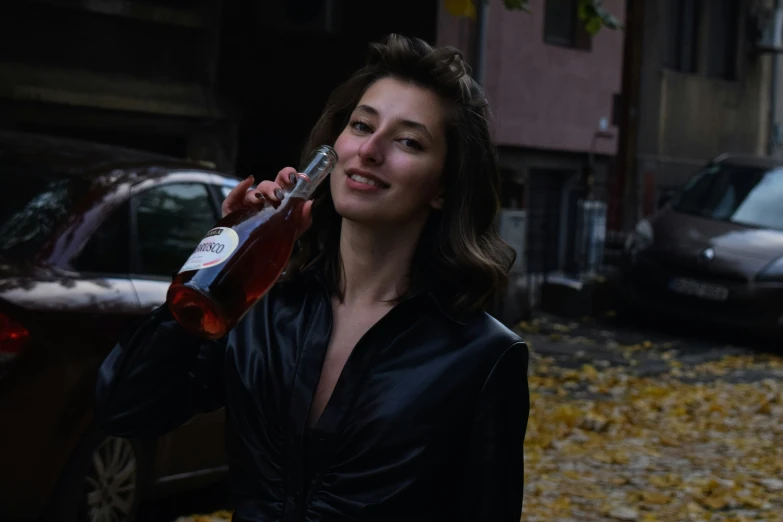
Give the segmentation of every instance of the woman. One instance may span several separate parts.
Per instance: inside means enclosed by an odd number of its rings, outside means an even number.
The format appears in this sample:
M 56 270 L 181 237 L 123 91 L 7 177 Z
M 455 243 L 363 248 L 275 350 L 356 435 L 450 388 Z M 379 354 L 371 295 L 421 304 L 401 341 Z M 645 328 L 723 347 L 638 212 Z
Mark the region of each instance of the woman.
M 124 437 L 156 437 L 182 424 L 194 414 L 226 406 L 227 449 L 237 521 L 424 521 L 517 522 L 521 513 L 523 478 L 523 443 L 528 414 L 527 351 L 521 339 L 480 310 L 504 281 L 514 254 L 495 230 L 498 184 L 495 151 L 490 140 L 488 104 L 456 49 L 434 49 L 422 41 L 393 35 L 372 47 L 368 64 L 335 90 L 312 132 L 304 154 L 319 144 L 333 144 L 340 160 L 304 213 L 313 224 L 300 236 L 300 246 L 281 281 L 220 342 L 203 342 L 190 337 L 172 318 L 164 305 L 126 340 L 120 342 L 101 367 L 97 388 L 96 419 L 107 432 Z M 253 189 L 251 178 L 239 184 L 223 203 L 224 214 L 247 205 L 277 204 L 296 170 L 288 168 Z

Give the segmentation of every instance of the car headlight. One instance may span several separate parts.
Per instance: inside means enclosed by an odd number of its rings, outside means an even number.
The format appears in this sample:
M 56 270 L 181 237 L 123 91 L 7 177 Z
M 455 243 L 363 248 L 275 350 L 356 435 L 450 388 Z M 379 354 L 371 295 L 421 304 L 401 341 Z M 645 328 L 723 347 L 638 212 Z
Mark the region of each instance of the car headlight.
M 783 282 L 783 257 L 780 257 L 767 265 L 760 271 L 756 278 L 757 281 L 768 282 Z
M 625 245 L 625 249 L 627 253 L 635 254 L 648 248 L 653 245 L 654 237 L 653 228 L 648 219 L 641 219 L 637 224 L 633 233 L 629 235 Z

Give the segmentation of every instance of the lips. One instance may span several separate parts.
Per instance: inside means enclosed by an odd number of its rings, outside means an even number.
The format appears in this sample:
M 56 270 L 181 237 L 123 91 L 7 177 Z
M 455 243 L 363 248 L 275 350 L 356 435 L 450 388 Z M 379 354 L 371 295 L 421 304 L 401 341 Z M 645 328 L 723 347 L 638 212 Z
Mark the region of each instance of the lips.
M 389 188 L 389 184 L 378 177 L 368 172 L 358 169 L 349 169 L 345 173 L 353 182 L 371 187 L 380 188 L 384 189 Z

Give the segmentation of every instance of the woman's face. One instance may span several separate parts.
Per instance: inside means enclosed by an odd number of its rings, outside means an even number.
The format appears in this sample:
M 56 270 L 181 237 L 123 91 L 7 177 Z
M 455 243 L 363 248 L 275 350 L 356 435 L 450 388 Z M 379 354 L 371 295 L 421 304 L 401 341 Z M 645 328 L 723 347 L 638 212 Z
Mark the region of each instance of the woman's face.
M 335 208 L 343 218 L 362 223 L 388 225 L 425 221 L 431 210 L 442 206 L 442 172 L 446 157 L 445 108 L 440 98 L 432 91 L 392 78 L 382 78 L 369 87 L 350 116 L 349 123 L 333 145 L 340 159 L 330 178 L 330 186 Z

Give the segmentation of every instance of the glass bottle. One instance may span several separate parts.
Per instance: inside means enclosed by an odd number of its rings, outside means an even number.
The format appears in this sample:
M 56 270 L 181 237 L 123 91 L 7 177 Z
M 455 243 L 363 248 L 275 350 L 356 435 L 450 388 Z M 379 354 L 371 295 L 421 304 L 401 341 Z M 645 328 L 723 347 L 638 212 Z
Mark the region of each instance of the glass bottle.
M 302 214 L 301 207 L 310 198 L 317 187 L 330 173 L 337 161 L 337 154 L 331 147 L 324 145 L 315 150 L 308 164 L 298 175 L 294 187 L 275 208 L 268 203 L 259 209 L 242 209 L 226 215 L 206 235 L 174 278 L 167 294 L 167 304 L 175 319 L 188 331 L 202 338 L 215 339 L 222 337 L 241 320 L 247 312 L 277 281 L 289 261 L 301 224 Z

